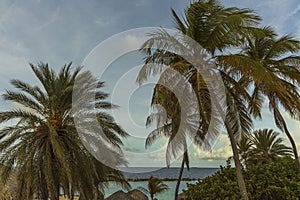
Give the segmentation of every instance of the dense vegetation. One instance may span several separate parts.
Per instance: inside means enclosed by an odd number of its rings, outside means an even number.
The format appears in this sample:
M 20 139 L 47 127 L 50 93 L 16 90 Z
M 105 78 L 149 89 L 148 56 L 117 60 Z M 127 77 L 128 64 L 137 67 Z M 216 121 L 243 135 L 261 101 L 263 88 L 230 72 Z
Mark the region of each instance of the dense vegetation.
M 296 199 L 300 199 L 300 173 L 293 159 L 289 157 L 280 158 L 275 162 L 264 164 L 261 162 L 247 166 L 247 170 L 244 170 L 243 173 L 248 191 L 249 198 L 255 200 L 269 200 Z M 195 184 L 188 184 L 188 189 L 184 193 L 189 200 L 197 200 L 204 199 L 202 200 L 221 199 L 241 199 L 237 182 L 235 169 L 229 165 L 226 167 L 221 169 L 215 174 L 200 181 Z
M 243 171 L 249 198 L 254 200 L 283 199 L 298 199 L 300 196 L 300 173 L 298 169 L 298 166 L 294 159 L 289 156 L 292 155 L 292 149 L 283 144 L 283 138 L 278 137 L 279 133 L 273 131 L 273 130 L 264 129 L 255 131 L 247 136 L 243 136 L 238 144 L 240 157 L 245 167 Z M 221 167 L 220 171 L 211 176 L 199 181 L 195 184 L 189 184 L 187 189 L 184 193 L 190 200 L 207 199 L 240 199 L 241 197 L 237 183 L 236 170 L 230 166 L 231 160 L 229 157 L 226 168 Z

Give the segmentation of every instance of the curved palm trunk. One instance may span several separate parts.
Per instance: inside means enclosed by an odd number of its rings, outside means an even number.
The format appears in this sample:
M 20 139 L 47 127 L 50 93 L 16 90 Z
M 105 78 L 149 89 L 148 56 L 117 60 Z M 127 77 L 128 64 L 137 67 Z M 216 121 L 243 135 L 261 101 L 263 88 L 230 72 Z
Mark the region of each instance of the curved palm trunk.
M 238 184 L 242 199 L 245 200 L 249 200 L 249 199 L 246 186 L 242 172 L 242 167 L 239 157 L 238 151 L 237 144 L 234 137 L 234 132 L 231 128 L 231 127 L 226 118 L 226 115 L 221 107 L 220 103 L 216 101 L 214 100 L 216 99 L 211 99 L 215 101 L 214 102 L 217 109 L 220 113 L 220 115 L 225 117 L 225 125 L 227 132 L 229 136 L 230 141 L 233 153 L 233 157 L 234 161 L 236 167 L 237 177 Z
M 178 195 L 180 184 L 181 181 L 184 168 L 185 160 L 185 155 L 184 155 L 182 159 L 182 162 L 181 167 L 179 172 L 179 176 L 176 184 L 175 192 L 175 196 L 174 200 L 178 200 Z M 185 154 L 187 153 L 183 153 Z
M 287 136 L 292 146 L 293 151 L 295 158 L 296 162 L 298 166 L 299 172 L 300 170 L 300 162 L 297 150 L 297 147 L 295 142 L 289 131 L 285 122 L 284 123 L 284 129 L 285 133 Z
M 279 111 L 275 106 L 274 109 L 275 122 L 277 117 L 278 119 L 279 120 L 281 125 L 283 126 L 278 128 L 282 129 L 283 129 L 283 130 L 288 138 L 292 146 L 293 151 L 295 158 L 299 171 L 300 171 L 300 162 L 299 158 L 296 144 L 291 134 L 288 129 L 287 125 L 283 117 Z M 278 124 L 277 122 L 276 124 Z
M 228 123 L 228 122 L 225 121 L 225 125 L 229 136 L 233 153 L 233 157 L 236 169 L 237 175 L 237 179 L 241 195 L 242 199 L 245 200 L 249 200 L 247 192 L 246 184 L 245 183 L 242 172 L 242 166 L 240 161 L 239 158 L 238 150 L 236 142 L 234 136 L 233 132 Z

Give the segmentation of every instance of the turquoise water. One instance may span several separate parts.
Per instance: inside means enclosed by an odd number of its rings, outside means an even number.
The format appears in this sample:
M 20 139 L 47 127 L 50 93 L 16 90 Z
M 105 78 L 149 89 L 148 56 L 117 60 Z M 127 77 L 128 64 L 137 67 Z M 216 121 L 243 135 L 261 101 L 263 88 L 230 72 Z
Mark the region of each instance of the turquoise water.
M 178 176 L 180 168 L 150 168 L 136 167 L 127 168 L 127 172 L 123 173 L 125 178 L 130 179 L 147 179 L 151 176 L 157 177 L 161 179 L 167 179 L 165 178 L 176 179 Z M 184 169 L 182 177 L 185 178 L 196 179 L 200 179 L 204 178 L 213 174 L 220 169 L 216 168 L 202 168 L 192 167 L 190 170 Z M 173 200 L 174 198 L 175 189 L 176 185 L 176 181 L 163 181 L 168 185 L 170 189 L 166 192 L 162 194 L 159 194 L 155 197 L 159 200 Z M 131 185 L 132 189 L 137 189 L 135 188 L 142 187 L 147 188 L 147 181 L 136 181 L 138 182 L 129 181 L 130 185 Z M 106 197 L 117 191 L 121 189 L 118 185 L 111 185 L 105 192 L 105 197 Z M 182 181 L 180 185 L 179 194 L 185 189 L 187 189 L 187 183 L 194 183 L 197 181 Z
M 170 189 L 166 192 L 162 194 L 159 194 L 155 196 L 158 200 L 170 200 L 174 199 L 174 195 L 176 183 L 175 181 L 167 181 L 163 182 L 166 183 L 169 187 Z M 141 181 L 137 182 L 129 182 L 132 188 L 133 189 L 137 189 L 135 188 L 142 187 L 147 188 L 147 182 L 145 181 Z M 121 189 L 120 188 L 120 187 L 115 185 L 111 185 L 105 192 L 105 197 L 107 197 L 111 194 Z M 197 181 L 182 181 L 180 185 L 180 188 L 179 193 L 181 193 L 183 189 L 187 189 L 187 184 L 185 183 L 194 183 Z

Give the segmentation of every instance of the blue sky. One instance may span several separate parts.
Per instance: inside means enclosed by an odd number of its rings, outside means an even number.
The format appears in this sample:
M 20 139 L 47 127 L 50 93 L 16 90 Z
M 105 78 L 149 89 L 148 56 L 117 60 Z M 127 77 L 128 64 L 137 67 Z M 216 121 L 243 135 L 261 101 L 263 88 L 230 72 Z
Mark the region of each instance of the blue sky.
M 181 16 L 185 7 L 189 4 L 190 0 L 166 0 L 162 1 L 156 0 L 91 0 L 87 1 L 73 0 L 54 0 L 50 1 L 42 0 L 30 0 L 26 1 L 16 0 L 0 0 L 0 93 L 9 88 L 9 79 L 16 78 L 24 80 L 37 85 L 37 81 L 30 70 L 28 63 L 48 62 L 54 69 L 58 69 L 66 63 L 72 61 L 75 66 L 80 65 L 93 49 L 104 40 L 115 34 L 134 28 L 154 26 L 172 28 L 173 26 L 170 10 L 172 6 Z M 144 128 L 145 119 L 149 111 L 149 105 L 153 84 L 149 84 L 139 88 L 135 84 L 134 70 L 127 76 L 122 76 L 136 66 L 141 64 L 140 58 L 135 52 L 121 57 L 112 63 L 101 79 L 107 82 L 105 91 L 112 92 L 116 87 L 116 83 L 121 79 L 133 87 L 136 87 L 128 100 L 126 91 L 118 91 L 117 102 L 112 102 L 121 105 L 120 109 L 114 112 L 118 122 L 131 134 L 136 137 L 125 140 L 125 149 L 128 154 L 128 159 L 131 166 L 159 166 L 164 165 L 164 151 L 153 154 L 144 152 L 154 152 L 164 146 L 164 140 L 155 145 L 152 149 L 145 151 L 144 146 L 145 137 L 149 131 Z M 223 0 L 222 3 L 227 6 L 247 7 L 253 9 L 262 16 L 264 25 L 273 25 L 280 34 L 286 34 L 291 33 L 300 39 L 300 2 L 296 0 L 267 0 L 263 1 L 257 0 Z M 197 148 L 191 147 L 190 153 L 192 166 L 218 166 L 225 163 L 225 159 L 231 154 L 230 146 L 226 135 L 221 135 L 211 153 L 205 155 Z M 266 106 L 264 110 L 264 121 L 255 123 L 255 128 L 275 128 L 272 117 Z M 286 115 L 290 129 L 300 149 L 300 143 L 299 122 L 292 120 Z M 1 100 L 0 109 L 6 109 L 15 106 Z M 134 38 L 129 38 L 128 42 L 135 42 Z M 113 52 L 113 48 L 106 50 Z M 128 108 L 130 115 L 126 115 Z

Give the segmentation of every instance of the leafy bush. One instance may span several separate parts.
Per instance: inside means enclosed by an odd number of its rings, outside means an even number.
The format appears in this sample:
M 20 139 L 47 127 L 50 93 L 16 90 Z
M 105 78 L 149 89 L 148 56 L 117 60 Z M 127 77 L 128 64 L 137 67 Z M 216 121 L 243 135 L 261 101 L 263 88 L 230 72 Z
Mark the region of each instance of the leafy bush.
M 280 158 L 275 162 L 267 164 L 258 163 L 254 165 L 247 166 L 247 170 L 243 172 L 247 187 L 249 196 L 250 199 L 257 200 L 265 200 L 300 199 L 300 173 L 294 159 L 288 157 L 286 158 Z M 188 184 L 188 189 L 184 193 L 188 200 L 232 199 L 241 199 L 237 182 L 235 169 L 227 166 L 211 176 L 199 181 L 195 184 Z

